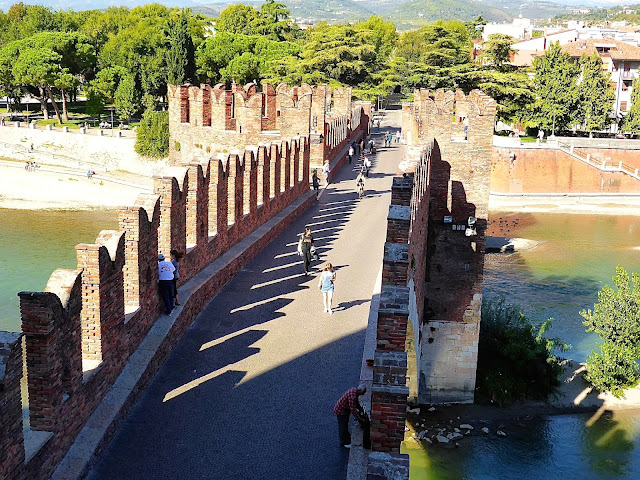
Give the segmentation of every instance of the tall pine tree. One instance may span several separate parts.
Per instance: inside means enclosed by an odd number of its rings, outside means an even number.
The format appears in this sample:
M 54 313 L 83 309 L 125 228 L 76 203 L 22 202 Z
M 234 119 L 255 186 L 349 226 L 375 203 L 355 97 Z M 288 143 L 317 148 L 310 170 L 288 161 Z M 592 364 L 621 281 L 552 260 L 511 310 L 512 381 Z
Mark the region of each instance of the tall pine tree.
M 623 118 L 621 122 L 621 127 L 622 131 L 636 135 L 640 133 L 640 79 L 637 78 L 633 80 L 631 96 L 631 106 L 627 114 Z
M 195 81 L 195 50 L 192 38 L 188 30 L 188 18 L 184 10 L 183 10 L 177 20 L 170 19 L 167 34 L 170 46 L 167 56 L 168 74 L 168 83 L 174 85 L 179 85 L 187 82 L 191 82 Z
M 602 62 L 599 56 L 595 53 L 590 56 L 583 55 L 580 62 L 581 75 L 577 85 L 580 99 L 578 119 L 583 124 L 586 131 L 591 132 L 595 130 L 605 130 L 611 123 L 610 117 L 615 97 L 609 74 L 602 69 Z

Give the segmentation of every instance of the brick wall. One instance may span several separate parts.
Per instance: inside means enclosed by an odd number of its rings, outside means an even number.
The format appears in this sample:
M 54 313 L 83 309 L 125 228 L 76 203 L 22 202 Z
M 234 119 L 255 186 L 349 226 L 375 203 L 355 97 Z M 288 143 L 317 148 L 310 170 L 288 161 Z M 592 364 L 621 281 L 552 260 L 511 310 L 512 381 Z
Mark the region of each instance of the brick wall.
M 640 185 L 638 181 L 630 176 L 619 172 L 604 172 L 579 160 L 560 150 L 539 148 L 512 148 L 494 147 L 492 151 L 491 190 L 497 193 L 593 193 L 604 194 L 637 193 Z M 633 150 L 597 149 L 583 149 L 575 148 L 574 152 L 584 156 L 591 154 L 594 158 L 607 161 L 610 166 L 617 166 L 621 161 L 633 168 L 638 168 L 640 161 L 636 157 Z
M 310 143 L 305 136 L 222 154 L 205 162 L 197 159 L 183 166 L 179 176 L 154 178 L 154 194 L 141 194 L 134 205 L 120 208 L 119 214 L 120 230 L 100 232 L 94 244 L 81 244 L 76 247 L 78 265 L 76 270 L 57 270 L 51 275 L 45 292 L 23 292 L 19 293 L 23 334 L 0 333 L 0 440 L 3 454 L 0 460 L 0 478 L 22 480 L 48 477 L 61 459 L 153 324 L 160 309 L 157 287 L 157 255 L 173 248 L 187 252 L 181 263 L 180 280 L 185 282 L 296 199 L 309 191 Z M 165 354 L 209 300 L 233 275 L 240 261 L 208 282 L 194 301 L 184 307 L 173 341 L 163 350 Z M 32 440 L 24 441 L 20 393 L 23 363 L 20 348 L 24 337 L 31 424 L 26 437 L 45 439 L 34 449 Z M 198 109 L 190 108 L 191 119 Z M 255 247 L 264 246 L 266 239 Z
M 169 86 L 170 159 L 174 164 L 181 165 L 204 162 L 219 151 L 227 152 L 250 145 L 258 145 L 297 136 L 308 137 L 311 145 L 310 156 L 312 168 L 321 168 L 326 163 L 335 161 L 349 143 L 368 133 L 370 110 L 365 103 L 353 102 L 351 88 L 332 88 L 325 85 L 292 87 L 282 83 L 275 88 L 265 82 L 259 92 L 255 84 L 249 84 L 243 87 L 235 84 L 228 90 L 221 84 L 214 86 L 202 85 L 198 87 L 189 85 Z

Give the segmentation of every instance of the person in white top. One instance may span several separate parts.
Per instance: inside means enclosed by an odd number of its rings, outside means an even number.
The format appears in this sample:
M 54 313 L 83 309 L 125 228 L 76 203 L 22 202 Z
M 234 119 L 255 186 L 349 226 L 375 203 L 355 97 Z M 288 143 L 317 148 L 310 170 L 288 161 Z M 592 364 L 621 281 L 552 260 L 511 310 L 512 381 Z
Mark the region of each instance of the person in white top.
M 175 268 L 171 261 L 165 260 L 165 256 L 159 253 L 158 258 L 159 288 L 165 307 L 165 311 L 167 315 L 171 314 L 174 306 L 174 292 L 173 281 Z
M 368 156 L 365 155 L 364 158 L 363 164 L 365 172 L 365 175 L 368 179 L 369 175 L 369 171 L 372 165 L 370 160 Z
M 329 180 L 330 168 L 329 162 L 326 162 L 323 167 L 323 172 L 326 186 L 327 185 L 329 184 Z

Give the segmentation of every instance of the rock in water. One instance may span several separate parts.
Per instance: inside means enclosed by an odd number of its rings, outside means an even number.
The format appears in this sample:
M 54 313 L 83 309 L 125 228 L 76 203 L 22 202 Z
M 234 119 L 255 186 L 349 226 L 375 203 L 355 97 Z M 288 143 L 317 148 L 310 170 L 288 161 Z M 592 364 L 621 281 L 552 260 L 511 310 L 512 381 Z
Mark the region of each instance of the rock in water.
M 436 409 L 435 407 L 431 407 L 427 410 L 430 412 L 434 412 Z
M 460 429 L 474 430 L 473 429 L 474 427 L 472 425 L 464 423 L 466 424 L 460 424 Z
M 425 437 L 425 441 L 429 443 L 430 444 L 432 444 L 433 443 L 431 439 L 427 437 L 426 439 Z
M 415 408 L 412 409 L 412 408 L 407 407 L 407 413 L 415 414 L 419 414 L 420 413 L 420 409 L 419 407 Z
M 419 440 L 423 440 L 427 437 L 428 431 L 422 431 L 418 434 L 418 438 Z
M 449 443 L 449 439 L 448 438 L 441 435 L 437 435 L 436 438 L 436 440 L 440 443 L 446 444 Z
M 447 434 L 447 438 L 450 440 L 456 440 L 463 437 L 463 435 L 459 433 L 455 432 Z
M 506 437 L 506 433 L 501 430 L 497 430 L 497 435 L 502 437 Z
M 489 429 L 487 427 L 483 427 L 482 430 L 483 433 L 488 434 L 489 434 Z

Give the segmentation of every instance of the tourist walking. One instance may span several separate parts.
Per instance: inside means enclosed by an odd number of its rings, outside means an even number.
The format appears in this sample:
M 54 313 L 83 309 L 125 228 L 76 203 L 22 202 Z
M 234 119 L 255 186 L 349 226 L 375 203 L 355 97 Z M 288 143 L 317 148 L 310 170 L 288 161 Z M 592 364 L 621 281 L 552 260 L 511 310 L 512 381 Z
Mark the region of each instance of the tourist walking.
M 312 185 L 316 195 L 316 199 L 318 198 L 320 181 L 318 175 L 317 170 L 314 169 L 312 176 Z
M 323 295 L 324 312 L 331 314 L 333 313 L 331 307 L 335 285 L 336 274 L 331 263 L 327 262 L 324 266 L 319 279 L 318 285 Z
M 328 160 L 323 166 L 323 171 L 325 183 L 325 185 L 328 185 L 329 183 L 330 166 Z
M 399 129 L 396 133 L 395 137 L 396 141 L 396 143 L 398 143 L 399 145 L 400 141 L 401 133 Z
M 341 446 L 351 448 L 351 436 L 349 430 L 349 418 L 351 414 L 361 425 L 365 425 L 369 421 L 367 415 L 359 401 L 359 396 L 363 395 L 368 390 L 364 384 L 360 384 L 359 386 L 348 389 L 340 398 L 334 406 L 333 411 L 337 417 L 339 438 Z
M 351 164 L 352 162 L 353 157 L 355 153 L 353 145 L 352 144 L 349 148 L 348 155 L 348 163 Z
M 179 277 L 179 261 L 184 255 L 173 248 L 170 252 L 171 263 L 175 267 L 173 278 L 173 288 L 174 292 L 173 296 L 174 300 L 174 305 L 180 305 L 178 297 L 178 289 L 177 285 Z
M 305 276 L 309 274 L 309 267 L 311 262 L 312 256 L 312 249 L 314 244 L 314 240 L 310 229 L 307 225 L 304 232 L 300 235 L 298 252 L 301 252 L 303 258 L 304 272 Z
M 370 160 L 368 156 L 365 155 L 364 158 L 363 164 L 365 176 L 368 178 L 369 176 L 369 171 L 372 165 Z
M 359 197 L 362 197 L 364 193 L 365 179 L 364 175 L 362 170 L 361 170 L 358 175 L 356 179 L 356 187 L 358 194 Z
M 385 137 L 385 147 L 389 147 L 391 146 L 392 138 L 392 133 L 388 131 Z
M 158 254 L 159 287 L 160 292 L 165 308 L 165 312 L 168 316 L 172 312 L 174 304 L 173 280 L 175 268 L 171 262 L 166 260 L 164 254 Z

